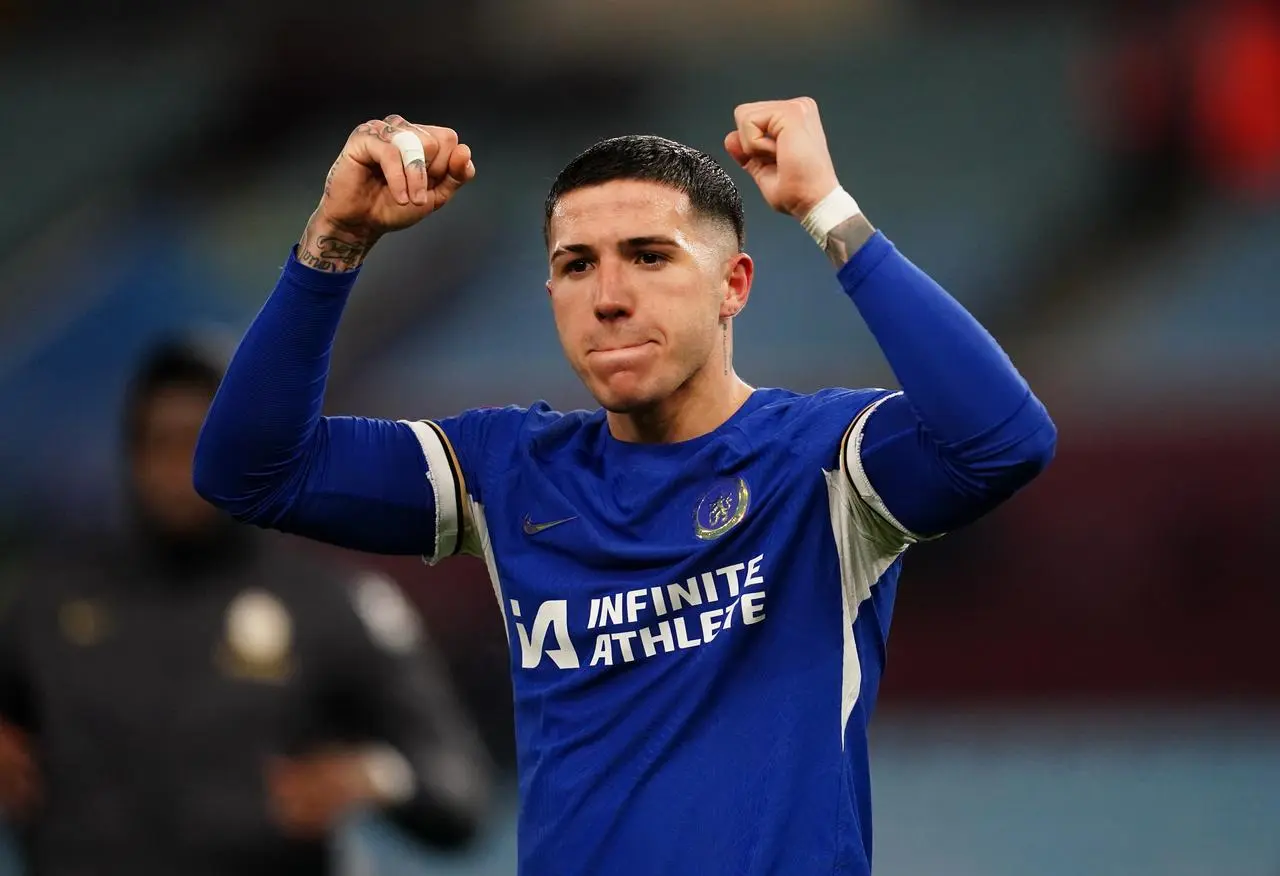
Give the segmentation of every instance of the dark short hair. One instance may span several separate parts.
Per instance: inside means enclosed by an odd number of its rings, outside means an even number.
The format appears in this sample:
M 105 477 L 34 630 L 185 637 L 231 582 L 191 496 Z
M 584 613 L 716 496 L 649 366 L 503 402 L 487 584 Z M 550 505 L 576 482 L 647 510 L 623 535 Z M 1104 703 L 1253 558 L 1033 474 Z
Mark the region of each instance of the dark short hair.
M 549 227 L 554 210 L 560 199 L 569 192 L 618 180 L 648 181 L 666 185 L 687 195 L 694 211 L 704 217 L 723 222 L 733 230 L 740 250 L 745 246 L 745 220 L 742 199 L 731 177 L 712 157 L 696 149 L 665 138 L 649 135 L 627 135 L 599 141 L 577 156 L 559 173 L 547 195 L 544 220 L 544 238 L 549 239 Z
M 164 337 L 145 351 L 132 375 L 127 388 L 124 410 L 126 442 L 132 446 L 141 436 L 147 410 L 157 395 L 165 390 L 176 389 L 207 394 L 211 400 L 220 385 L 229 357 L 220 337 L 190 335 Z

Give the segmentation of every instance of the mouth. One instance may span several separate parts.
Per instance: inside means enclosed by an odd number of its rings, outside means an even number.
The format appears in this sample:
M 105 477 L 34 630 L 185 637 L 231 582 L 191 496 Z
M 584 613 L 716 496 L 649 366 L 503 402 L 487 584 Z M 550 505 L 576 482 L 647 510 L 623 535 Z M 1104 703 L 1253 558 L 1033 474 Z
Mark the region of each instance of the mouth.
M 587 360 L 592 363 L 592 368 L 610 373 L 635 370 L 644 367 L 649 360 L 651 349 L 656 349 L 657 345 L 652 341 L 645 341 L 640 343 L 591 349 L 587 354 Z
M 655 343 L 652 341 L 643 341 L 633 344 L 621 345 L 606 347 L 593 348 L 588 351 L 588 355 L 598 355 L 623 354 L 643 349 Z

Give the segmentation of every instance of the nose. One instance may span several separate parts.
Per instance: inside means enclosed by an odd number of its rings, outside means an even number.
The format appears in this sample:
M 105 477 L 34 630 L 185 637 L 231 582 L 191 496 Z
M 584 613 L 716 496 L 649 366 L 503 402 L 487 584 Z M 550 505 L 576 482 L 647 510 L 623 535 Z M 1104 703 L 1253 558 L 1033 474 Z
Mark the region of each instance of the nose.
M 634 311 L 634 297 L 622 264 L 617 259 L 605 259 L 598 265 L 594 304 L 595 316 L 602 322 L 614 322 L 631 316 Z

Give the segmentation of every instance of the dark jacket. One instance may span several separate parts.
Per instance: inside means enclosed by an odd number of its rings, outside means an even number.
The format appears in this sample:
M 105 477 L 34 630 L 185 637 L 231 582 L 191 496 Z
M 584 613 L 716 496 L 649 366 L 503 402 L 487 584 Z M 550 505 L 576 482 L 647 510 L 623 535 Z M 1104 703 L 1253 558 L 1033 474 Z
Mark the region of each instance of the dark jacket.
M 45 785 L 45 804 L 24 838 L 32 873 L 56 876 L 97 873 L 184 874 L 326 873 L 330 868 L 328 845 L 284 839 L 268 812 L 263 768 L 273 755 L 297 756 L 337 742 L 390 744 L 412 763 L 417 778 L 415 796 L 390 814 L 424 842 L 447 847 L 464 843 L 477 827 L 487 785 L 484 757 L 423 637 L 415 616 L 388 580 L 375 575 L 343 576 L 252 533 L 225 543 L 218 562 L 176 577 L 168 559 L 135 543 L 102 551 L 74 548 L 26 567 L 20 591 L 0 595 L 0 717 L 31 731 Z
M 71 539 L 25 564 L 0 590 L 0 719 L 27 729 L 35 747 L 46 799 L 22 836 L 33 876 L 79 876 L 98 873 L 177 876 L 329 873 L 330 843 L 286 838 L 270 813 L 265 771 L 270 758 L 303 756 L 337 745 L 387 745 L 412 766 L 411 798 L 388 813 L 411 834 L 436 847 L 458 847 L 475 833 L 488 790 L 487 762 L 477 736 L 451 692 L 443 666 L 431 651 L 416 614 L 388 578 L 346 571 L 223 515 L 181 537 L 152 519 L 130 489 L 128 534 L 98 545 Z M 221 358 L 207 348 L 180 342 L 160 345 L 141 363 L 122 413 L 125 450 L 136 446 L 148 404 L 166 387 L 198 388 L 212 396 L 221 375 Z

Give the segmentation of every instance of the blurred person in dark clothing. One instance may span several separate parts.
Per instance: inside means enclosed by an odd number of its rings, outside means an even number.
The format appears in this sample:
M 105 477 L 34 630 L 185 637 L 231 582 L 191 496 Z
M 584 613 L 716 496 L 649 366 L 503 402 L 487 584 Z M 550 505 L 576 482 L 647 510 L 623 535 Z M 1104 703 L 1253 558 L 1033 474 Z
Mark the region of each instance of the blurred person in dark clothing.
M 201 424 L 222 375 L 221 362 L 192 344 L 168 343 L 152 351 L 133 382 L 124 418 L 133 527 L 129 538 L 103 546 L 69 544 L 24 566 L 17 584 L 0 593 L 0 806 L 21 831 L 28 869 L 35 874 L 319 874 L 333 871 L 332 831 L 355 808 L 379 807 L 419 840 L 439 848 L 461 848 L 478 829 L 488 791 L 488 764 L 477 736 L 453 696 L 444 672 L 425 640 L 418 617 L 390 580 L 373 573 L 345 575 L 227 518 L 200 499 L 192 487 L 192 457 Z

